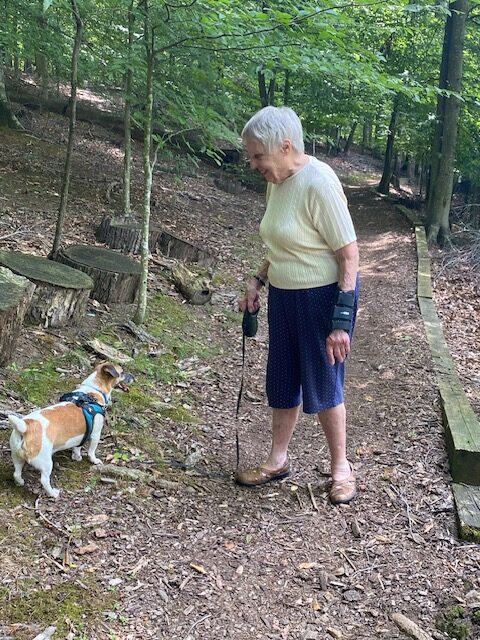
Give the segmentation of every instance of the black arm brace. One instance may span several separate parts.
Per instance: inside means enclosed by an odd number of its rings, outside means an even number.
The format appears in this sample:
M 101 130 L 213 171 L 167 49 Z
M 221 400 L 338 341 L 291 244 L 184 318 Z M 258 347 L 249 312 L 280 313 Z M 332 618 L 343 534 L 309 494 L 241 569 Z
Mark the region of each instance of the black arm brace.
M 353 313 L 355 298 L 355 291 L 353 290 L 344 292 L 338 289 L 336 295 L 331 324 L 332 331 L 337 329 L 341 329 L 350 332 L 353 318 Z

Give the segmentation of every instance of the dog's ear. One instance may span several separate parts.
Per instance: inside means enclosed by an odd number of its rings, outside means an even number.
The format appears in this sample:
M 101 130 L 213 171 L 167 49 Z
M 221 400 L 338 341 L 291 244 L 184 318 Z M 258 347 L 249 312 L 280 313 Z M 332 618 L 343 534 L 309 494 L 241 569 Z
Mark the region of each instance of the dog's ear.
M 114 378 L 118 378 L 120 374 L 115 366 L 111 363 L 105 363 L 101 368 L 102 372 Z

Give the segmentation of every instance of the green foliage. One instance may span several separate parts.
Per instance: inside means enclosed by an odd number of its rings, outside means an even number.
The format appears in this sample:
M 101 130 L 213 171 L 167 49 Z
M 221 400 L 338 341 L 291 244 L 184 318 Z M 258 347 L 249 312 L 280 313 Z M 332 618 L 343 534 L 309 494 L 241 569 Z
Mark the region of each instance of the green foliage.
M 375 121 L 377 135 L 374 144 L 383 152 L 394 94 L 403 96 L 395 149 L 423 161 L 428 158 L 436 100 L 444 27 L 448 7 L 438 2 L 398 0 L 388 4 L 319 5 L 310 1 L 285 0 L 261 6 L 252 0 L 203 0 L 192 3 L 149 3 L 148 24 L 153 25 L 155 57 L 154 104 L 155 135 L 162 155 L 170 144 L 178 146 L 194 155 L 200 152 L 219 162 L 218 147 L 226 142 L 238 146 L 238 134 L 246 118 L 260 107 L 259 76 L 276 88 L 270 100 L 279 106 L 285 100 L 301 114 L 307 136 L 328 140 L 339 134 L 345 138 L 354 122 Z M 126 68 L 133 70 L 132 104 L 136 125 L 143 126 L 146 60 L 143 38 L 144 25 L 143 4 L 124 0 L 82 0 L 79 4 L 85 20 L 85 36 L 79 66 L 79 81 L 117 100 L 122 97 Z M 34 61 L 39 52 L 47 58 L 51 77 L 68 82 L 74 27 L 70 3 L 50 0 L 34 1 L 5 2 L 0 33 L 0 47 L 7 67 Z M 462 116 L 458 147 L 457 170 L 464 175 L 479 181 L 478 143 L 480 135 L 478 71 L 480 50 L 479 33 L 474 21 L 469 21 L 466 38 Z M 126 45 L 128 10 L 131 4 L 134 15 L 134 39 L 130 57 Z M 357 141 L 362 126 L 357 127 Z

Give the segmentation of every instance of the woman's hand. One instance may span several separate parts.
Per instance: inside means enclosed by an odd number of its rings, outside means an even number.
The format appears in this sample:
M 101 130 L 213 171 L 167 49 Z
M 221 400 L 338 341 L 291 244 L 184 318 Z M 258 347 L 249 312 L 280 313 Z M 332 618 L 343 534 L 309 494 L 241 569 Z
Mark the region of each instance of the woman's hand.
M 343 363 L 350 351 L 350 338 L 348 333 L 341 329 L 336 329 L 330 333 L 326 340 L 326 351 L 329 364 L 333 366 L 336 362 Z
M 248 282 L 244 297 L 239 303 L 239 307 L 240 311 L 244 312 L 247 307 L 251 313 L 255 313 L 260 307 L 260 302 L 259 291 L 261 287 L 260 283 L 255 279 L 253 278 Z

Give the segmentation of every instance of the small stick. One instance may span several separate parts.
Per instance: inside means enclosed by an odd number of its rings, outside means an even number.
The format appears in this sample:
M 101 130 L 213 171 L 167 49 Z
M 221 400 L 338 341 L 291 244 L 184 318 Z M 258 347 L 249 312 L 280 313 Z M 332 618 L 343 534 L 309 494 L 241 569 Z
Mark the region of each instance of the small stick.
M 399 629 L 408 635 L 416 640 L 433 640 L 432 636 L 424 631 L 415 623 L 404 615 L 400 613 L 395 613 L 392 615 L 392 619 Z
M 47 640 L 51 638 L 56 631 L 56 627 L 54 626 L 49 626 L 41 633 L 36 636 L 33 640 Z
M 191 632 L 194 628 L 200 624 L 205 620 L 211 616 L 211 614 L 207 614 L 198 620 L 194 623 L 193 624 L 188 631 L 185 637 L 185 640 L 188 638 Z
M 35 514 L 42 520 L 43 520 L 47 527 L 51 528 L 55 530 L 63 536 L 70 540 L 70 533 L 67 531 L 59 527 L 49 520 L 39 509 L 38 504 L 41 498 L 37 498 L 35 501 L 34 510 Z
M 311 501 L 314 509 L 317 511 L 319 510 L 318 507 L 316 500 L 314 496 L 312 488 L 311 483 L 307 483 L 307 486 Z
M 346 559 L 346 560 L 355 572 L 357 572 L 357 569 L 353 562 L 352 562 L 348 556 L 343 550 L 339 549 L 337 549 L 337 552 Z

